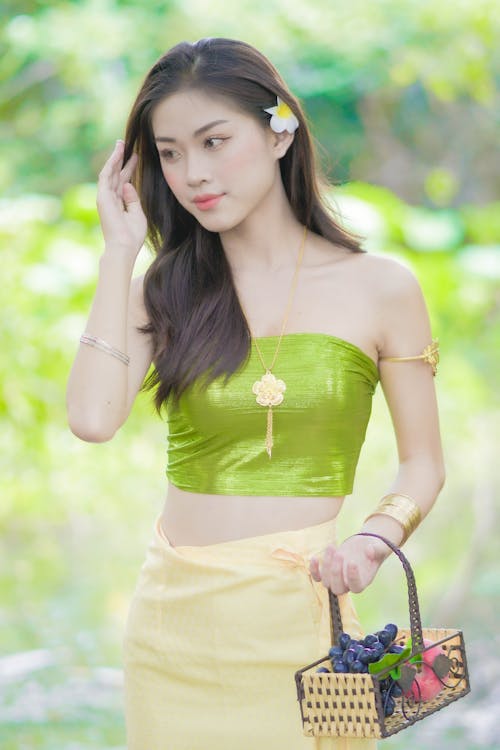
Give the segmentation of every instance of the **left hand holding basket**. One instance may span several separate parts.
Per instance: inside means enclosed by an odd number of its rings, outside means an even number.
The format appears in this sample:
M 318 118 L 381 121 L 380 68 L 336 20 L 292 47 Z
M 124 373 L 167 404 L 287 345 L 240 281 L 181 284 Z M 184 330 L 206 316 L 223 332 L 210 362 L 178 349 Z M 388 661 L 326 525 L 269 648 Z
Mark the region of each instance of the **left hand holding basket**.
M 337 547 L 332 543 L 328 545 L 323 552 L 321 559 L 310 557 L 310 571 L 315 581 L 321 582 L 335 594 L 340 595 L 348 592 L 359 593 L 365 589 L 374 578 L 381 564 L 387 556 L 387 549 L 385 545 L 377 540 L 359 536 L 354 536 L 347 539 Z

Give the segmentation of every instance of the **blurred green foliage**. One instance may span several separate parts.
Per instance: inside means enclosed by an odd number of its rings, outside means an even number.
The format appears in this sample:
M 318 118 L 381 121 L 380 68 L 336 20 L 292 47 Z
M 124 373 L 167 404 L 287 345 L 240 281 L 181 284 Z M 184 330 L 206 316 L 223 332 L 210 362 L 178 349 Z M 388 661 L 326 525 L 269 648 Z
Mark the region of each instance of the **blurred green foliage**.
M 238 37 L 258 46 L 275 63 L 306 108 L 329 174 L 338 180 L 359 179 L 389 186 L 409 202 L 441 206 L 494 200 L 500 186 L 499 172 L 490 156 L 498 150 L 498 102 L 500 11 L 497 0 L 405 0 L 355 0 L 347 4 L 321 0 L 305 3 L 301 0 L 241 0 L 231 14 L 224 0 L 179 2 L 169 1 L 88 0 L 84 2 L 5 2 L 0 37 L 0 187 L 13 196 L 28 190 L 58 194 L 73 184 L 93 180 L 116 138 L 121 137 L 133 94 L 148 69 L 165 50 L 182 39 L 192 41 L 205 36 Z
M 467 643 L 497 637 L 500 569 L 493 541 L 498 530 L 499 479 L 495 446 L 499 444 L 500 232 L 499 171 L 491 155 L 497 151 L 500 12 L 497 2 L 360 0 L 344 5 L 323 0 L 255 3 L 243 0 L 231 17 L 226 3 L 195 0 L 184 2 L 6 2 L 2 10 L 0 72 L 0 242 L 2 249 L 2 325 L 0 329 L 0 589 L 1 593 L 0 728 L 6 748 L 122 748 L 124 739 L 119 693 L 121 636 L 130 596 L 165 489 L 166 428 L 153 411 L 150 394 L 140 394 L 126 424 L 109 444 L 83 444 L 67 428 L 64 398 L 66 382 L 93 296 L 102 241 L 95 206 L 95 179 L 113 140 L 120 135 L 136 89 L 150 64 L 176 41 L 214 35 L 246 39 L 268 54 L 303 102 L 335 183 L 330 199 L 347 223 L 365 235 L 368 251 L 395 257 L 415 270 L 428 302 L 434 335 L 440 338 L 442 359 L 436 378 L 448 480 L 432 515 L 407 546 L 419 583 L 424 623 L 463 626 Z M 339 522 L 339 537 L 354 532 L 396 472 L 397 458 L 390 419 L 379 388 L 354 488 Z M 405 598 L 400 571 L 389 560 L 374 587 L 356 600 L 365 628 L 378 627 L 386 612 L 398 623 L 406 624 Z M 472 750 L 477 742 L 460 717 L 463 711 L 459 703 L 453 728 L 440 716 L 440 748 Z M 416 728 L 413 737 L 386 740 L 387 747 L 420 747 Z M 10 677 L 6 654 L 30 656 L 25 668 L 17 657 Z M 152 259 L 143 249 L 135 273 L 144 271 Z M 383 590 L 384 612 L 378 606 Z

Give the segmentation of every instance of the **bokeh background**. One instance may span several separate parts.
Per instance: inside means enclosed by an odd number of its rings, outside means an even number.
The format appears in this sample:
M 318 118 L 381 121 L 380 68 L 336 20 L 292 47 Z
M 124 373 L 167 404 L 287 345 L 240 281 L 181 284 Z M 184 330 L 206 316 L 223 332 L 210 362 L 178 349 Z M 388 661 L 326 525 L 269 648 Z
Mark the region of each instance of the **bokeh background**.
M 498 558 L 499 456 L 500 156 L 500 7 L 497 0 L 265 0 L 211 0 L 89 0 L 81 2 L 3 2 L 0 35 L 0 212 L 2 317 L 0 331 L 0 737 L 4 750 L 123 750 L 125 742 L 121 700 L 121 641 L 127 606 L 165 490 L 166 426 L 153 412 L 150 394 L 140 394 L 128 421 L 110 443 L 86 444 L 70 433 L 65 418 L 65 386 L 94 292 L 102 243 L 95 206 L 96 177 L 116 138 L 122 137 L 127 113 L 142 78 L 160 54 L 179 41 L 215 35 L 245 39 L 269 56 L 305 107 L 322 161 L 332 182 L 331 199 L 348 225 L 365 234 L 367 251 L 394 256 L 414 270 L 426 294 L 435 336 L 440 338 L 442 362 L 436 379 L 448 479 L 434 510 L 406 547 L 417 577 L 424 624 L 463 628 L 469 657 L 473 692 L 465 699 L 384 743 L 386 748 L 498 749 L 500 564 Z M 352 497 L 347 498 L 340 523 L 340 534 L 352 534 L 392 480 L 398 466 L 391 424 L 379 387 Z M 389 619 L 408 626 L 403 576 L 395 560 L 388 560 L 371 589 L 355 598 L 366 629 L 379 629 Z M 148 250 L 141 251 L 135 273 L 142 273 L 151 261 Z

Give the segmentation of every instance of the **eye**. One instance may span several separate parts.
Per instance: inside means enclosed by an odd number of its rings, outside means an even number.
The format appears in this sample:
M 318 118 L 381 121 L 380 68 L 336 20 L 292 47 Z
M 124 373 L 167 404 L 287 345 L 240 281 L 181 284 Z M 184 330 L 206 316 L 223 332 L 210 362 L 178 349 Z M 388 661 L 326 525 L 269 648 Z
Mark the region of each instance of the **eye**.
M 205 145 L 210 142 L 218 141 L 222 142 L 226 140 L 226 138 L 216 137 L 210 137 L 205 140 Z M 212 150 L 214 149 L 210 149 L 208 150 Z
M 164 149 L 159 152 L 162 159 L 168 160 L 172 160 L 172 156 L 175 152 L 171 150 L 165 149 Z

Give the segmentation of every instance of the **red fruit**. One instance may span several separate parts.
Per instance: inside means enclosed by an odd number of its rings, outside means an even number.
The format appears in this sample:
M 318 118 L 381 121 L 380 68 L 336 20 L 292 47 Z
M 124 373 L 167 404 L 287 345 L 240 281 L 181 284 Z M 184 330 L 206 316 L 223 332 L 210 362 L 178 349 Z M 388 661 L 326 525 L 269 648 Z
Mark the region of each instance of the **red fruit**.
M 432 666 L 437 656 L 445 653 L 441 646 L 435 646 L 422 653 L 423 663 L 421 667 L 421 671 L 416 673 L 410 689 L 404 695 L 408 697 L 412 695 L 417 702 L 422 701 L 428 701 L 436 697 L 443 688 L 442 683 L 433 671 Z M 424 639 L 424 647 L 431 646 L 434 642 L 428 639 Z M 441 678 L 445 680 L 447 675 Z

